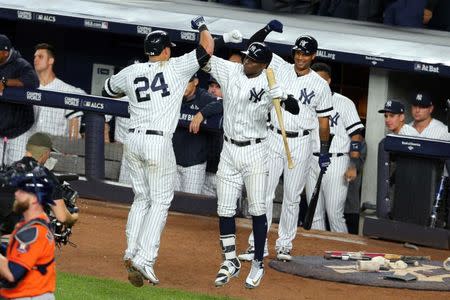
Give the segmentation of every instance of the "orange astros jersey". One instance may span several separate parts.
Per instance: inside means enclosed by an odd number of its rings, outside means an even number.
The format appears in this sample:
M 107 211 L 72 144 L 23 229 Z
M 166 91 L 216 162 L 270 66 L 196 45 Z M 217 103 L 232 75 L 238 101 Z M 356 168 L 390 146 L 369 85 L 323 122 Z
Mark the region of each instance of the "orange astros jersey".
M 20 222 L 12 234 L 6 257 L 9 261 L 18 264 L 28 270 L 24 278 L 13 288 L 5 288 L 0 290 L 0 296 L 7 298 L 31 297 L 55 291 L 56 283 L 56 278 L 54 258 L 55 245 L 53 235 L 49 228 L 44 223 L 49 221 L 44 212 L 39 217 L 28 222 Z

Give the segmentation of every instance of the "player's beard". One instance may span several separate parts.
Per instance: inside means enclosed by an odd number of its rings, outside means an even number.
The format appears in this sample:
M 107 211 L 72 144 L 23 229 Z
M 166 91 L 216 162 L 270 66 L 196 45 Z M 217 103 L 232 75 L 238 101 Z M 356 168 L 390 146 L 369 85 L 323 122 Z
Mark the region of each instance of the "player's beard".
M 29 206 L 29 202 L 28 201 L 24 202 L 20 202 L 16 200 L 15 200 L 13 204 L 13 212 L 18 213 L 16 214 L 22 215 L 27 209 L 28 211 Z

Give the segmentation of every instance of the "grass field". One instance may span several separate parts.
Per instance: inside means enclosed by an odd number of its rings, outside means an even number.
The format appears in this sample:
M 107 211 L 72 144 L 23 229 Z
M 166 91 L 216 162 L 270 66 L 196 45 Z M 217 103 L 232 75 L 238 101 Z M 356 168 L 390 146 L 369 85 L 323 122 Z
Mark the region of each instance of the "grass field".
M 237 298 L 217 297 L 185 292 L 177 290 L 154 287 L 147 285 L 141 288 L 136 288 L 127 283 L 108 279 L 101 279 L 93 277 L 76 275 L 67 273 L 58 272 L 57 277 L 57 284 L 56 299 L 61 300 L 71 300 L 76 299 L 89 300 L 93 299 L 97 300 L 110 299 L 115 299 L 119 300 L 128 299 L 169 299 L 173 300 L 190 299 L 207 300 L 212 299 L 216 300 L 233 299 Z

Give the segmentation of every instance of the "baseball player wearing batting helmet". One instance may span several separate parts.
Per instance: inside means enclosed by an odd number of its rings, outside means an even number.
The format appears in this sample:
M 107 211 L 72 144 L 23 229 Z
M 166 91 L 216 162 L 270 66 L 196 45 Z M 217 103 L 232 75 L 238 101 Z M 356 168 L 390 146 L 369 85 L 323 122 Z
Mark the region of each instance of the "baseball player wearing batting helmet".
M 124 149 L 132 180 L 132 186 L 135 196 L 129 215 L 126 229 L 127 243 L 124 258 L 129 280 L 134 286 L 141 287 L 145 279 L 154 284 L 160 283 L 154 271 L 154 265 L 157 259 L 161 236 L 174 193 L 176 162 L 172 144 L 172 137 L 177 125 L 183 95 L 190 78 L 207 63 L 214 48 L 214 42 L 207 28 L 203 17 L 196 17 L 191 22 L 191 27 L 200 31 L 200 43 L 196 49 L 180 57 L 171 58 L 171 49 L 174 45 L 166 32 L 157 30 L 148 34 L 144 41 L 144 50 L 149 59 L 147 63 L 132 64 L 105 81 L 104 91 L 106 95 L 114 97 L 128 96 L 130 117 L 128 135 L 125 141 Z
M 360 157 L 363 125 L 360 119 L 353 101 L 342 95 L 337 93 L 333 93 L 332 98 L 334 111 L 332 115 L 329 119 L 330 127 L 335 135 L 330 147 L 331 163 L 323 177 L 316 209 L 312 225 L 312 229 L 326 230 L 325 217 L 325 212 L 328 218 L 331 231 L 338 232 L 346 232 L 348 231 L 344 217 L 344 210 L 349 182 L 355 180 L 357 175 L 357 170 L 360 169 Z M 313 162 L 307 181 L 306 188 L 306 193 L 308 201 L 310 201 L 320 170 L 318 164 Z M 316 63 L 310 67 L 321 76 L 329 85 L 331 82 L 331 68 L 327 65 L 323 63 Z M 318 134 L 312 137 L 318 142 Z M 317 160 L 319 153 L 313 153 Z
M 218 210 L 221 248 L 223 252 L 223 260 L 215 280 L 215 286 L 222 286 L 227 284 L 232 277 L 238 276 L 241 266 L 236 254 L 236 232 L 234 216 L 243 185 L 245 185 L 249 203 L 249 211 L 252 217 L 255 240 L 255 253 L 250 272 L 246 279 L 245 284 L 246 288 L 254 288 L 259 285 L 264 274 L 263 253 L 267 230 L 266 210 L 264 197 L 266 192 L 267 166 L 267 115 L 271 108 L 273 98 L 282 97 L 283 93 L 279 85 L 269 90 L 265 70 L 272 58 L 272 53 L 268 46 L 262 43 L 252 43 L 244 53 L 246 55 L 242 64 L 231 62 L 214 56 L 210 58 L 209 71 L 221 86 L 223 94 L 224 118 L 223 122 L 224 134 L 224 142 L 217 173 Z M 287 109 L 293 113 L 298 113 L 298 105 L 296 100 L 284 98 L 283 102 Z
M 13 232 L 7 249 L 6 256 L 0 255 L 0 296 L 9 299 L 24 298 L 55 299 L 54 293 L 56 286 L 56 277 L 54 257 L 55 243 L 53 236 L 48 224 L 49 220 L 44 210 L 44 205 L 53 204 L 52 196 L 53 185 L 46 175 L 46 171 L 40 166 L 27 173 L 19 173 L 12 176 L 10 183 L 19 189 L 15 193 L 14 211 L 23 216 L 23 221 L 18 224 Z
M 283 199 L 276 248 L 278 260 L 291 260 L 292 241 L 296 237 L 299 209 L 300 195 L 305 185 L 310 163 L 312 152 L 311 136 L 310 132 L 319 126 L 321 145 L 320 167 L 326 169 L 330 161 L 328 155 L 329 124 L 328 119 L 332 111 L 331 92 L 327 83 L 316 73 L 309 68 L 317 50 L 317 42 L 312 36 L 300 36 L 292 48 L 292 54 L 295 64 L 290 64 L 274 53 L 269 67 L 273 68 L 276 79 L 286 93 L 298 99 L 300 108 L 299 115 L 294 115 L 288 112 L 283 112 L 283 115 L 288 142 L 295 168 L 289 170 L 280 127 L 274 108 L 270 113 L 271 122 L 269 128 L 267 143 L 269 148 L 267 161 L 269 170 L 265 198 L 265 203 L 267 210 L 268 229 L 271 226 L 273 201 L 280 176 L 284 173 Z M 249 41 L 263 41 L 270 32 L 275 31 L 281 33 L 284 26 L 278 21 L 273 19 L 267 25 L 252 36 Z M 240 259 L 246 261 L 251 260 L 254 255 L 254 241 L 252 233 L 249 238 L 249 247 L 246 252 L 239 255 Z

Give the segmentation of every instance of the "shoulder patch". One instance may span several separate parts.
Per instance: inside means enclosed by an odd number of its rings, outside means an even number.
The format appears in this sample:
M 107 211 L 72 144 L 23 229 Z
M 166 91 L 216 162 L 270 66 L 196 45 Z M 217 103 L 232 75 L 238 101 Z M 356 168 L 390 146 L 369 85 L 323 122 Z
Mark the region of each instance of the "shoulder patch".
M 15 239 L 20 243 L 18 244 L 28 245 L 32 243 L 36 240 L 38 235 L 38 231 L 37 227 L 33 226 L 32 227 L 28 227 L 18 231 L 15 236 Z

